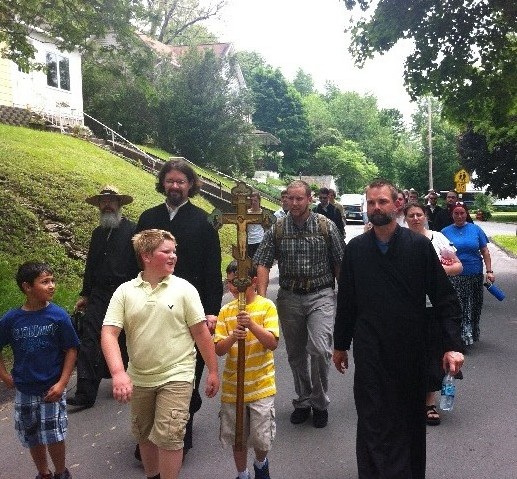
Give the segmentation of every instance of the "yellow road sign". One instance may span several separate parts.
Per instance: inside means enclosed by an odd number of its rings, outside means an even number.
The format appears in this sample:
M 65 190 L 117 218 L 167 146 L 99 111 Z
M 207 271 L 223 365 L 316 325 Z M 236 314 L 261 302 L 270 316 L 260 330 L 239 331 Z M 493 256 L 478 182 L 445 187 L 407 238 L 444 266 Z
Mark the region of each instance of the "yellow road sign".
M 456 184 L 461 183 L 467 184 L 470 180 L 470 176 L 468 172 L 464 169 L 461 169 L 455 173 L 454 177 L 454 181 Z
M 458 193 L 465 193 L 466 191 L 466 189 L 467 183 L 463 182 L 456 182 L 455 191 Z

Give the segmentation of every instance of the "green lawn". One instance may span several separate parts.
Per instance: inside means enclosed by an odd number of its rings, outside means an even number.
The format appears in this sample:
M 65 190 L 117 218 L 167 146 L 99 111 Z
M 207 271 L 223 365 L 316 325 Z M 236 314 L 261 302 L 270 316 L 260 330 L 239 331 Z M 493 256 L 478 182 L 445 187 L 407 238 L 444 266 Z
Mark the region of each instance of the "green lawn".
M 513 235 L 496 235 L 491 238 L 497 245 L 501 247 L 508 252 L 516 256 L 517 256 L 517 236 Z
M 37 260 L 49 262 L 54 269 L 58 287 L 54 301 L 70 311 L 75 303 L 81 284 L 85 261 L 69 257 L 62 243 L 58 242 L 45 228 L 46 223 L 60 224 L 71 236 L 70 241 L 82 251 L 87 251 L 91 233 L 98 222 L 98 210 L 84 202 L 84 198 L 98 193 L 103 185 L 110 183 L 116 185 L 121 192 L 131 194 L 135 202 L 124 207 L 124 214 L 135 221 L 143 210 L 163 201 L 163 196 L 155 191 L 155 177 L 127 161 L 84 140 L 56 133 L 36 131 L 31 129 L 0 124 L 0 232 L 0 316 L 9 308 L 20 304 L 22 297 L 14 281 L 14 275 L 18 265 L 27 260 Z M 225 225 L 219 232 L 223 254 L 223 269 L 231 259 L 231 244 L 236 242 L 235 226 Z M 213 210 L 212 204 L 197 195 L 192 202 L 209 212 Z

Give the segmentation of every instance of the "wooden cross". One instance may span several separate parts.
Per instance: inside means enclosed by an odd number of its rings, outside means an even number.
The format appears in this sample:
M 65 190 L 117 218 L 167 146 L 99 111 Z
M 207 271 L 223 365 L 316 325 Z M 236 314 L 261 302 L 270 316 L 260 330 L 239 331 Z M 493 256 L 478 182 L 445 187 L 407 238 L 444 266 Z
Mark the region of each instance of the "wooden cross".
M 237 209 L 235 213 L 223 213 L 219 210 L 214 210 L 208 219 L 217 230 L 224 224 L 235 224 L 237 228 L 237 245 L 232 246 L 232 255 L 237 261 L 237 276 L 232 282 L 239 292 L 238 299 L 238 305 L 239 311 L 244 311 L 246 306 L 246 290 L 251 284 L 249 273 L 252 264 L 251 260 L 247 255 L 247 224 L 261 224 L 266 228 L 270 227 L 272 223 L 271 217 L 264 213 L 253 213 L 249 212 L 251 188 L 243 182 L 238 182 L 236 186 L 232 188 L 232 205 Z M 245 339 L 238 339 L 237 385 L 235 439 L 235 448 L 238 452 L 243 450 L 243 425 L 244 389 Z

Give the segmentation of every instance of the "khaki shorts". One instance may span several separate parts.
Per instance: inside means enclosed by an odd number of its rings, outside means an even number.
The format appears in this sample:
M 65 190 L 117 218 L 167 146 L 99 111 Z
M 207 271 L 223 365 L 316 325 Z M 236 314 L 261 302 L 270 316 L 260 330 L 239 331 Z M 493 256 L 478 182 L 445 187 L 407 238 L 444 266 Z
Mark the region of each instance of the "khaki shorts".
M 269 451 L 276 434 L 276 430 L 274 400 L 274 395 L 244 404 L 243 425 L 243 443 L 249 448 L 253 448 L 260 451 Z M 221 403 L 220 418 L 220 440 L 223 446 L 234 445 L 235 441 L 235 432 L 236 412 L 235 403 Z
M 193 388 L 193 384 L 188 382 L 170 382 L 160 386 L 147 388 L 134 386 L 131 404 L 132 433 L 138 442 L 147 439 L 160 448 L 168 450 L 175 450 L 182 449 L 186 425 L 189 418 L 189 406 Z

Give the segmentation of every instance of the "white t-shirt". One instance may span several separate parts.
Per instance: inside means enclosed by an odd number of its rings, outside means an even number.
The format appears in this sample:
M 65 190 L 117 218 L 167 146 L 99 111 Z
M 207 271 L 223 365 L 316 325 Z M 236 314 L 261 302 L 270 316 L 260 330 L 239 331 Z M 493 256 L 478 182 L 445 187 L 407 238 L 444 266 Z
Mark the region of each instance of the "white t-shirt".
M 247 227 L 248 240 L 248 244 L 256 244 L 261 243 L 264 236 L 264 227 L 260 224 L 248 224 Z M 248 210 L 248 213 L 257 213 L 251 210 Z M 261 209 L 258 213 L 263 213 Z

